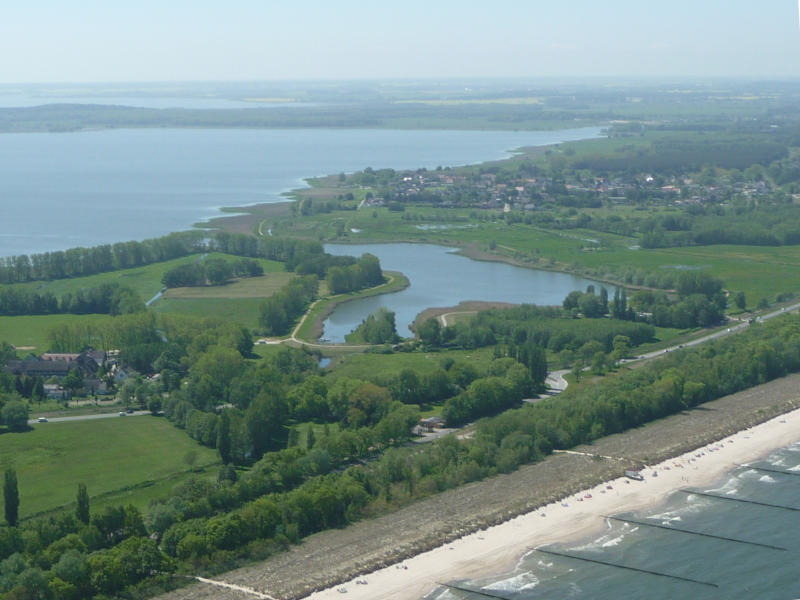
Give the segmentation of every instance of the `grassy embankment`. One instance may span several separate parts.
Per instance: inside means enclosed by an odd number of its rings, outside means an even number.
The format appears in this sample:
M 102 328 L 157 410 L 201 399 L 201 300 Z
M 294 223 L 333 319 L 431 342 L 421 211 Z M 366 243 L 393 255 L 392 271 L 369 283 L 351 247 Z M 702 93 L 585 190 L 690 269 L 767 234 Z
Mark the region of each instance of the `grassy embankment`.
M 410 282 L 402 273 L 391 271 L 383 271 L 388 279 L 386 283 L 370 288 L 356 292 L 331 296 L 322 296 L 306 314 L 301 324 L 294 334 L 297 339 L 305 342 L 314 343 L 322 333 L 322 325 L 324 321 L 339 304 L 360 298 L 397 292 L 407 288 Z M 335 352 L 335 345 L 330 348 Z
M 201 446 L 163 418 L 143 417 L 117 417 L 81 421 L 37 424 L 29 432 L 0 434 L 0 469 L 14 468 L 18 474 L 20 497 L 20 514 L 22 518 L 69 505 L 74 502 L 78 483 L 85 483 L 92 499 L 92 510 L 96 511 L 107 505 L 132 504 L 140 508 L 145 508 L 151 498 L 166 496 L 176 484 L 190 476 L 192 467 L 212 478 L 217 472 L 206 468 L 219 462 L 213 450 Z

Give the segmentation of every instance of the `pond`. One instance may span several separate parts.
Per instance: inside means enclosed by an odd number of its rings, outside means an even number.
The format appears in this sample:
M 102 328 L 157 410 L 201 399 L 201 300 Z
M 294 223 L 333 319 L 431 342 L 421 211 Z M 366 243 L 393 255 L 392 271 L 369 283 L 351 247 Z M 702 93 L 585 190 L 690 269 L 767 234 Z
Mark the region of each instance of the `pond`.
M 411 285 L 401 292 L 359 299 L 339 305 L 324 323 L 323 338 L 336 343 L 344 342 L 344 336 L 358 326 L 365 317 L 383 307 L 395 312 L 398 335 L 411 336 L 409 326 L 418 314 L 427 308 L 454 306 L 463 301 L 491 301 L 548 305 L 560 305 L 567 294 L 575 290 L 584 290 L 590 285 L 601 286 L 597 282 L 564 273 L 530 269 L 497 262 L 476 261 L 455 253 L 459 249 L 427 244 L 389 243 L 385 244 L 325 244 L 325 250 L 331 254 L 359 256 L 367 251 L 378 257 L 384 270 L 400 271 L 408 277 Z

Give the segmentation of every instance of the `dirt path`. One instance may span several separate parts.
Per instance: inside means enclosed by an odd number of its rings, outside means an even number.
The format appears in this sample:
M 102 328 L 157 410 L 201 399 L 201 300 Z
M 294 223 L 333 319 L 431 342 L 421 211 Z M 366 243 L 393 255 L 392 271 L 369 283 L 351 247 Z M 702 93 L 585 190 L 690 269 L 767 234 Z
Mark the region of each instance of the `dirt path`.
M 191 578 L 193 578 L 201 583 L 220 588 L 241 592 L 248 596 L 258 598 L 264 600 L 279 600 L 275 597 L 241 585 L 231 584 L 222 581 L 196 576 Z
M 475 315 L 479 311 L 453 311 L 440 315 L 439 318 L 443 327 L 447 327 L 448 323 L 447 319 L 448 317 L 462 314 L 465 315 L 469 314 L 470 315 Z

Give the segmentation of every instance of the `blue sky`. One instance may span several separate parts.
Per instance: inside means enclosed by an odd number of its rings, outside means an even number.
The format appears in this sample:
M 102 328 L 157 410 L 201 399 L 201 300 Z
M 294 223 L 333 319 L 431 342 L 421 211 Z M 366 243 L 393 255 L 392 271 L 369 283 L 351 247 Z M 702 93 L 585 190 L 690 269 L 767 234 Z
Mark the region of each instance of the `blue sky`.
M 776 78 L 800 77 L 800 35 L 797 0 L 511 0 L 407 0 L 392 3 L 375 0 L 228 0 L 138 0 L 132 3 L 115 0 L 28 0 L 4 5 L 0 31 L 0 82 L 115 81 L 154 81 L 506 77 L 657 76 Z

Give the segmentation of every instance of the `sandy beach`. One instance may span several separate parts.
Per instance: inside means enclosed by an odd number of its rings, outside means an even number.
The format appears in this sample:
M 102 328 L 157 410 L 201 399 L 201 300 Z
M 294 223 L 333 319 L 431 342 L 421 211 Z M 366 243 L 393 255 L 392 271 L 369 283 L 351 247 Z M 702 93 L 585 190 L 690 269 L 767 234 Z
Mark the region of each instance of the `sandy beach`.
M 496 526 L 463 537 L 390 567 L 361 576 L 340 585 L 309 595 L 309 600 L 321 600 L 344 597 L 368 600 L 417 600 L 434 590 L 439 582 L 473 578 L 512 571 L 521 557 L 529 550 L 552 543 L 587 537 L 603 529 L 605 516 L 657 505 L 665 500 L 669 494 L 681 488 L 707 486 L 738 465 L 759 459 L 773 451 L 800 440 L 800 408 L 677 457 L 648 467 L 641 471 L 645 481 L 635 481 L 622 477 L 587 489 Z

